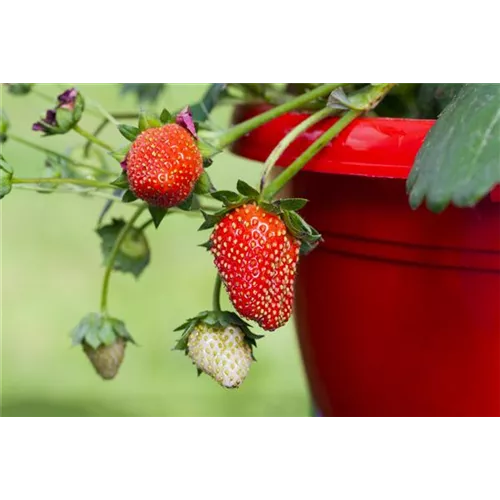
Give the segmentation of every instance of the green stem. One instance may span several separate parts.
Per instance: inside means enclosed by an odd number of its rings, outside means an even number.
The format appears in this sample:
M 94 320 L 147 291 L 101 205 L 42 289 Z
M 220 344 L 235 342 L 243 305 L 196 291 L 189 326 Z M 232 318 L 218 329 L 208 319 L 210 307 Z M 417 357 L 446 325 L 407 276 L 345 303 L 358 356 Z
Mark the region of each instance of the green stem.
M 301 107 L 309 102 L 326 95 L 330 93 L 337 88 L 343 85 L 342 83 L 332 83 L 328 84 L 324 84 L 285 103 L 275 107 L 257 116 L 236 125 L 217 138 L 215 145 L 221 150 L 244 135 L 254 129 L 264 124 L 273 119 L 293 110 Z
M 147 221 L 138 228 L 138 231 L 142 231 L 148 227 L 149 225 L 153 224 L 154 220 L 152 219 L 150 219 Z
M 107 301 L 110 277 L 113 269 L 115 260 L 118 254 L 120 247 L 129 231 L 147 206 L 143 204 L 143 206 L 138 207 L 136 211 L 131 218 L 122 229 L 118 235 L 115 242 L 108 259 L 102 285 L 101 294 L 100 307 L 102 315 L 107 315 Z
M 74 165 L 93 169 L 97 169 L 93 164 L 77 161 L 70 157 L 61 153 L 54 151 L 34 143 L 21 137 L 8 133 L 8 138 L 15 141 L 25 145 L 41 152 L 58 157 Z M 105 172 L 101 169 L 99 169 L 103 172 Z M 109 174 L 111 172 L 106 172 Z
M 100 114 L 108 121 L 112 123 L 116 126 L 119 124 L 115 117 L 104 108 L 101 104 L 96 101 L 88 99 L 86 99 L 86 102 L 91 106 L 92 106 L 97 109 Z
M 97 181 L 90 179 L 64 178 L 12 178 L 12 184 L 42 184 L 46 183 L 55 184 L 72 184 L 92 187 L 96 188 L 113 189 L 117 188 L 107 183 Z
M 117 119 L 133 119 L 138 117 L 138 113 L 125 112 L 121 113 L 109 113 L 101 107 L 105 116 L 101 122 L 97 127 L 93 133 L 96 138 L 106 127 L 110 122 L 118 124 Z M 92 145 L 92 141 L 88 140 L 85 146 L 84 152 L 84 156 L 88 158 L 90 151 Z
M 322 135 L 300 156 L 263 190 L 261 196 L 265 200 L 271 200 L 306 164 L 312 158 L 348 125 L 362 113 L 362 111 L 356 111 L 352 110 L 348 112 L 333 125 Z
M 213 295 L 212 306 L 214 311 L 216 312 L 220 312 L 221 310 L 220 298 L 221 286 L 221 279 L 219 274 L 217 274 L 214 286 Z
M 111 152 L 115 150 L 114 149 L 109 145 L 89 132 L 81 128 L 77 125 L 76 124 L 73 128 L 74 131 L 83 137 L 97 145 Z
M 127 203 L 122 202 L 120 198 L 104 192 L 92 190 L 82 190 L 77 192 L 78 195 L 84 195 L 90 198 L 100 198 L 109 200 L 121 203 L 126 206 L 134 208 L 137 208 L 137 204 Z M 17 189 L 29 191 L 34 191 L 40 193 L 63 194 L 75 194 L 75 190 L 68 190 L 54 189 L 41 187 L 37 187 L 28 185 L 21 184 L 17 184 L 13 187 Z
M 97 127 L 92 134 L 96 137 L 99 135 L 109 122 L 107 119 L 103 119 L 103 120 Z M 84 147 L 84 157 L 88 157 L 90 153 L 90 150 L 92 146 L 92 141 L 88 140 L 87 141 Z
M 348 100 L 348 104 L 351 109 L 321 136 L 298 158 L 288 167 L 263 190 L 261 194 L 261 199 L 266 200 L 271 200 L 307 163 L 312 158 L 320 151 L 335 137 L 354 120 L 364 112 L 372 110 L 396 84 L 389 84 L 388 83 L 371 85 L 361 92 L 356 94 L 352 99 Z
M 319 122 L 335 112 L 330 108 L 323 108 L 323 109 L 313 114 L 290 131 L 278 144 L 270 154 L 265 162 L 261 179 L 260 189 L 263 190 L 268 176 L 278 160 L 291 143 L 310 127 Z

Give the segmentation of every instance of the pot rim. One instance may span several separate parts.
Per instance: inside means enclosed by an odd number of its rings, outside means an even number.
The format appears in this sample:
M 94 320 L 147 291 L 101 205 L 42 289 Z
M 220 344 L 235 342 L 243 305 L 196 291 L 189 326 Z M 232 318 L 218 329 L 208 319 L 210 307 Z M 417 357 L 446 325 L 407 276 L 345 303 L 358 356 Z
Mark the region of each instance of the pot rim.
M 356 120 L 345 129 L 304 167 L 305 171 L 329 174 L 337 174 L 406 179 L 413 165 L 416 156 L 435 120 L 404 118 L 377 117 L 371 118 L 363 117 Z M 291 111 L 257 128 L 234 143 L 231 149 L 235 154 L 258 161 L 263 162 L 283 137 L 297 125 L 309 116 L 310 112 L 298 111 Z M 282 155 L 278 161 L 276 166 L 286 167 L 291 163 L 326 130 L 339 118 L 333 117 L 324 120 L 309 129 L 295 140 Z M 271 108 L 269 104 L 244 104 L 236 107 L 233 116 L 233 123 L 237 123 L 253 117 Z

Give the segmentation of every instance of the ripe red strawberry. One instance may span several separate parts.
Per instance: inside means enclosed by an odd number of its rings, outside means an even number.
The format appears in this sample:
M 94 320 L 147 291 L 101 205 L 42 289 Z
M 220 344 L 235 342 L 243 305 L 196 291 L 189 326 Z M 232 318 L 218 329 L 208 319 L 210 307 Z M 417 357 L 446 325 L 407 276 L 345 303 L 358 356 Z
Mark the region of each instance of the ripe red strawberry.
M 266 330 L 272 331 L 284 325 L 288 320 L 292 312 L 294 280 L 301 242 L 290 234 L 284 222 L 276 215 L 266 212 L 256 204 L 250 203 L 237 208 L 224 217 L 215 227 L 211 237 L 212 243 L 211 251 L 215 257 L 215 264 L 224 283 L 234 306 L 240 315 L 255 321 Z
M 147 129 L 137 136 L 131 147 L 126 160 L 126 167 L 130 190 L 139 198 L 151 205 L 167 208 L 178 205 L 188 198 L 203 170 L 203 158 L 192 135 L 183 127 L 173 122 L 160 127 Z

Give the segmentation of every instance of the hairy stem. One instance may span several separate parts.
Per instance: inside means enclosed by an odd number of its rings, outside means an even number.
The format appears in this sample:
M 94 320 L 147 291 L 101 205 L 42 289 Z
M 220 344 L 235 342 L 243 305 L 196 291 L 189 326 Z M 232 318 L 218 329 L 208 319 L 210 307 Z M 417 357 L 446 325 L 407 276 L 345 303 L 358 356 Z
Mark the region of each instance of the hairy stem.
M 285 103 L 275 107 L 267 111 L 244 122 L 238 124 L 233 127 L 217 138 L 215 145 L 220 149 L 222 149 L 252 130 L 264 124 L 273 119 L 293 110 L 301 107 L 309 102 L 326 95 L 330 93 L 337 88 L 344 84 L 339 83 L 332 83 L 328 84 L 324 84 Z
M 100 307 L 102 315 L 107 315 L 107 303 L 109 284 L 111 273 L 113 269 L 115 261 L 119 251 L 120 247 L 128 233 L 147 206 L 143 205 L 138 208 L 131 218 L 122 229 L 118 235 L 115 242 L 108 259 L 102 285 Z
M 77 125 L 76 124 L 73 128 L 74 131 L 80 135 L 88 140 L 110 152 L 111 152 L 115 149 L 109 145 L 89 132 L 81 128 Z
M 268 176 L 278 160 L 291 143 L 310 127 L 319 122 L 335 112 L 330 108 L 325 108 L 313 114 L 294 128 L 281 140 L 268 157 L 264 165 L 263 173 L 261 178 L 260 189 L 264 189 Z
M 221 311 L 220 297 L 221 287 L 221 279 L 219 274 L 217 274 L 214 286 L 213 295 L 212 306 L 214 311 L 219 312 Z

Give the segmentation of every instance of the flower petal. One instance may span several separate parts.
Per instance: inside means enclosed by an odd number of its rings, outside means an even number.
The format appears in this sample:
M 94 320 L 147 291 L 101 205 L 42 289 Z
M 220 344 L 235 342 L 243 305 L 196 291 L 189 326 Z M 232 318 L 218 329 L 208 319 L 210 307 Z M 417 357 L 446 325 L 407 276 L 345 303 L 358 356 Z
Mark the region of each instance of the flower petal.
M 198 138 L 197 135 L 195 126 L 189 106 L 187 106 L 181 111 L 180 111 L 176 118 L 176 123 L 184 128 L 190 132 L 196 140 Z

